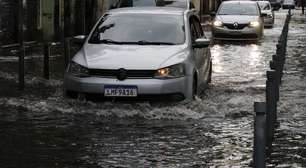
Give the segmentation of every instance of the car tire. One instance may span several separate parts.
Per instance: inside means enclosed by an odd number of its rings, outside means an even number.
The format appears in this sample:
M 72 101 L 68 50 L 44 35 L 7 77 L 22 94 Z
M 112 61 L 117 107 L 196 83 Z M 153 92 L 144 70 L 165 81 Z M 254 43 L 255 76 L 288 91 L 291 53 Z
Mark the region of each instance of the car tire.
M 195 76 L 194 76 L 193 80 L 192 89 L 192 98 L 194 101 L 197 95 L 197 80 Z

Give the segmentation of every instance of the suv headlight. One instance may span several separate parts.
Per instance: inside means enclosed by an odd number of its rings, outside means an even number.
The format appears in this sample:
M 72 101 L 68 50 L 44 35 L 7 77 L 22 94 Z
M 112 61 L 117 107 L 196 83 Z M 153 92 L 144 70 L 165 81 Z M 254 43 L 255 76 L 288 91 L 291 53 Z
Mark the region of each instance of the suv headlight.
M 257 27 L 261 24 L 257 21 L 251 21 L 249 25 L 251 26 L 249 27 Z
M 164 68 L 160 69 L 155 72 L 155 77 L 158 78 L 177 78 L 185 76 L 185 68 L 184 64 L 178 64 L 176 65 L 171 66 Z
M 213 22 L 213 26 L 218 27 L 224 26 L 223 25 L 222 21 L 218 20 L 216 20 Z
M 84 77 L 89 75 L 89 70 L 86 68 L 74 62 L 70 62 L 69 69 L 68 71 L 73 74 L 80 77 Z

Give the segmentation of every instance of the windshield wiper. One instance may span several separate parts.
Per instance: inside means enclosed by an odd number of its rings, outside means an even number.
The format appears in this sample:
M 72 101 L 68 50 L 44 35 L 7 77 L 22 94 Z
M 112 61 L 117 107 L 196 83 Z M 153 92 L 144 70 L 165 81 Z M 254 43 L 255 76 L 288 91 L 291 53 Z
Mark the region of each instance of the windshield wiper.
M 177 45 L 175 43 L 165 42 L 154 42 L 142 40 L 135 42 L 135 44 L 142 45 Z
M 103 39 L 98 41 L 100 42 L 98 43 L 107 44 L 124 44 L 124 42 L 115 41 L 110 39 Z
M 100 40 L 91 40 L 90 43 L 99 44 L 116 44 L 121 45 L 126 44 L 130 44 L 145 45 L 176 45 L 175 43 L 165 42 L 152 42 L 143 40 L 135 42 L 126 42 L 116 41 L 109 39 L 104 39 Z

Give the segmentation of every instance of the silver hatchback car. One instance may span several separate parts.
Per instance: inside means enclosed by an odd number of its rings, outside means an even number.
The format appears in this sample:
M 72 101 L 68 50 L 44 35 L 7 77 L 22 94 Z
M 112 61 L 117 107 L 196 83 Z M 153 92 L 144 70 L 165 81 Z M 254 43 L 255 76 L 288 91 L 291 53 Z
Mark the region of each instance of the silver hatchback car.
M 264 26 L 262 17 L 266 16 L 266 14 L 262 14 L 258 5 L 256 1 L 224 1 L 220 6 L 216 15 L 213 21 L 212 32 L 214 39 L 221 40 L 259 40 L 263 34 L 263 30 Z
M 82 48 L 72 59 L 65 74 L 64 85 L 64 90 L 67 95 L 83 94 L 90 93 L 100 94 L 106 97 L 140 97 L 143 95 L 179 95 L 185 98 L 192 98 L 198 93 L 204 89 L 211 79 L 212 69 L 211 55 L 209 46 L 211 41 L 206 38 L 201 28 L 198 16 L 191 11 L 177 8 L 142 7 L 140 8 L 125 8 L 112 10 L 105 14 L 98 22 L 90 34 L 86 39 Z

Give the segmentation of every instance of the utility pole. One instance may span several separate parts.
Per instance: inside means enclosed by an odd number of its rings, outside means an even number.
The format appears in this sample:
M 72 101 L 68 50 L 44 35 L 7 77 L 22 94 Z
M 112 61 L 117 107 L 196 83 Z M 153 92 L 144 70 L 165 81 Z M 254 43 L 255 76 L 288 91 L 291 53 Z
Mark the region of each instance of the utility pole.
M 302 12 L 303 16 L 305 13 L 304 8 L 305 4 L 305 0 L 301 0 Z
M 25 83 L 24 78 L 25 74 L 24 69 L 25 64 L 24 59 L 25 54 L 24 41 L 24 33 L 23 29 L 24 21 L 24 11 L 23 0 L 18 0 L 18 35 L 19 51 L 18 56 L 19 54 L 19 87 L 20 89 L 24 89 Z

